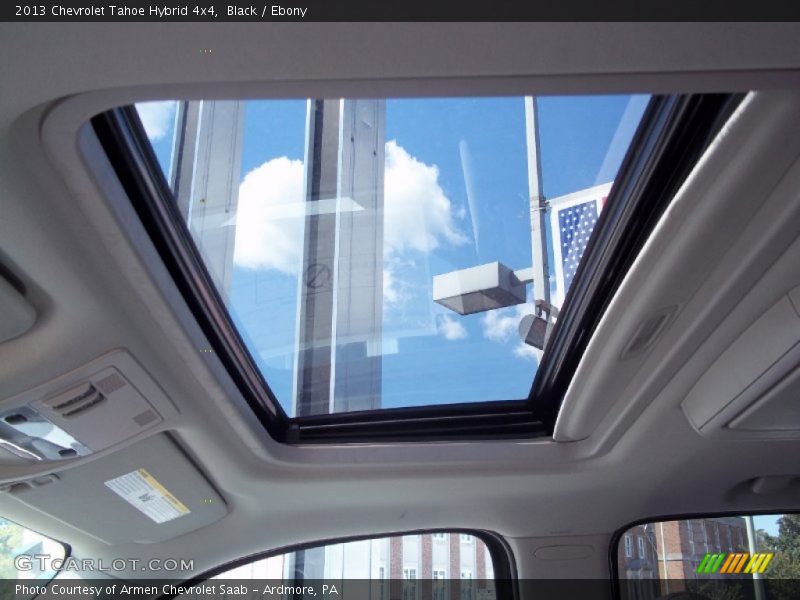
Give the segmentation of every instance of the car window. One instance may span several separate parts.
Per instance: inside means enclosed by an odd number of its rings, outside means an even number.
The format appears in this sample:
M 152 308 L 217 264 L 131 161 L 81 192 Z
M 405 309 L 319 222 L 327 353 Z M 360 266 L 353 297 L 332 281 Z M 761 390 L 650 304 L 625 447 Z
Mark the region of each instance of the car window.
M 786 600 L 800 596 L 800 514 L 772 514 L 768 515 L 702 516 L 684 519 L 643 523 L 632 526 L 620 536 L 615 553 L 620 594 L 623 599 L 716 600 Z
M 65 546 L 58 542 L 15 523 L 0 517 L 0 598 L 13 597 L 17 600 L 24 600 L 40 595 L 41 591 L 60 569 L 67 554 Z
M 497 597 L 494 586 L 494 564 L 488 545 L 481 539 L 470 534 L 438 532 L 377 538 L 323 545 L 244 562 L 225 570 L 201 583 L 185 584 L 187 590 L 177 598 L 181 600 L 198 600 L 210 594 L 260 597 L 270 595 L 297 598 L 342 598 L 346 596 L 379 600 L 465 600 L 492 599 Z

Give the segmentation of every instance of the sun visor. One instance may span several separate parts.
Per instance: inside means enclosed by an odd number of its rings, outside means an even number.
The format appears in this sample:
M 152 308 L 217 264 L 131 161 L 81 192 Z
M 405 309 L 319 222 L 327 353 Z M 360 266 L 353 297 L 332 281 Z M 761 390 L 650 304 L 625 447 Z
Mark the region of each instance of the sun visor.
M 223 499 L 197 468 L 167 434 L 159 434 L 128 447 L 121 451 L 57 473 L 7 485 L 4 491 L 20 501 L 109 544 L 159 542 L 194 531 L 217 521 L 226 515 L 228 511 Z

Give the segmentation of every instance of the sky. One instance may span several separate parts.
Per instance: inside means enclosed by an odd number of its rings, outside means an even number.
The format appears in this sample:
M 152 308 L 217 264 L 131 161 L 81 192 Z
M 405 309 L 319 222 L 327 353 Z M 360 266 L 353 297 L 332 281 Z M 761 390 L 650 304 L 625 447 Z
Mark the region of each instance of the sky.
M 772 536 L 778 536 L 778 519 L 783 515 L 761 515 L 753 517 L 755 530 L 762 529 Z
M 382 368 L 381 406 L 386 407 L 527 398 L 538 363 L 538 351 L 521 342 L 517 329 L 520 318 L 532 310 L 529 304 L 462 317 L 431 301 L 434 275 L 496 261 L 516 270 L 532 266 L 524 98 L 450 98 L 446 99 L 391 99 L 386 101 L 384 203 Z M 292 415 L 293 366 L 297 332 L 298 274 L 302 262 L 304 149 L 307 102 L 303 100 L 246 101 L 233 276 L 228 307 L 275 396 Z M 544 196 L 552 198 L 613 180 L 648 100 L 646 96 L 610 96 L 602 97 L 545 97 L 537 99 Z M 141 117 L 163 169 L 168 172 L 175 112 L 175 103 L 153 103 L 138 106 Z

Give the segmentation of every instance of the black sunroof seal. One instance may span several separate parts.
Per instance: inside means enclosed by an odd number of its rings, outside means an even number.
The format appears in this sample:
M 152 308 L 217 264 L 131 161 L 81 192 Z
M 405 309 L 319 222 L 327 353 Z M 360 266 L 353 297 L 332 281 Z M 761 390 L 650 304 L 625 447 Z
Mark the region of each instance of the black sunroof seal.
M 565 307 L 558 319 L 534 380 L 528 399 L 531 409 L 546 425 L 551 436 L 564 397 L 585 350 L 605 311 L 634 261 L 641 251 L 664 211 L 712 141 L 743 98 L 743 94 L 705 94 L 692 95 L 654 96 L 647 108 L 616 177 L 605 207 L 599 218 L 564 302 Z

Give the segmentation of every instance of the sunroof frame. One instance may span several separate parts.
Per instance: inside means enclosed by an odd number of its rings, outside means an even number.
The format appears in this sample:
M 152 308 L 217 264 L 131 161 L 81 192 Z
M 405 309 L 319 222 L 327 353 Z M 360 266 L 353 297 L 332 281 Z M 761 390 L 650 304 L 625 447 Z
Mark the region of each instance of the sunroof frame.
M 135 210 L 174 281 L 212 347 L 247 402 L 269 434 L 278 442 L 292 444 L 395 442 L 534 438 L 552 436 L 561 403 L 591 336 L 620 284 L 666 207 L 743 96 L 738 94 L 652 96 L 621 166 L 610 195 L 599 218 L 565 301 L 526 400 L 496 401 L 374 410 L 290 418 L 275 398 L 237 330 L 172 199 L 172 194 L 133 106 L 114 109 L 91 119 L 95 132 Z

